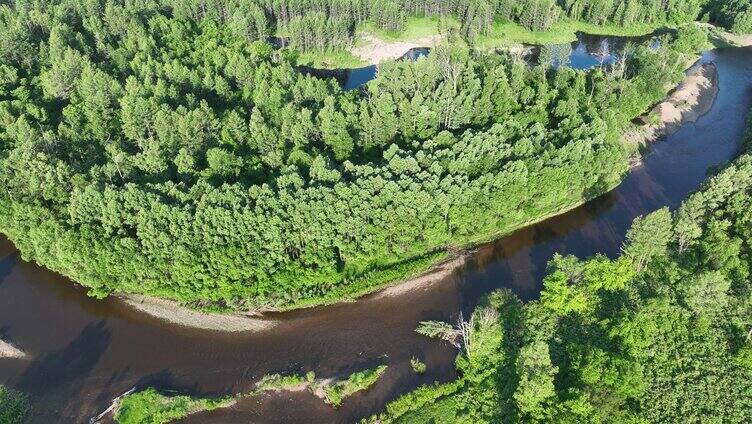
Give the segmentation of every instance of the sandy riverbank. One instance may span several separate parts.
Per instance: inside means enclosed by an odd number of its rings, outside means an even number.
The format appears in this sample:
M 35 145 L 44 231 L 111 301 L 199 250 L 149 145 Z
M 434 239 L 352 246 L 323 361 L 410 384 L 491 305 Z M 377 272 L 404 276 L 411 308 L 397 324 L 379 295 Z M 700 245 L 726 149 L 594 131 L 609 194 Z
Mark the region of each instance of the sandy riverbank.
M 388 42 L 370 34 L 362 33 L 359 39 L 359 46 L 351 48 L 349 52 L 366 62 L 372 65 L 376 65 L 387 60 L 395 60 L 401 58 L 410 50 L 414 48 L 423 48 L 436 46 L 444 37 L 440 35 L 430 36 L 416 39 L 409 42 L 398 41 Z
M 137 311 L 172 324 L 190 328 L 224 332 L 255 332 L 267 330 L 272 328 L 277 324 L 275 320 L 262 317 L 238 314 L 231 314 L 207 313 L 185 307 L 173 301 L 138 295 L 121 295 L 114 296 L 119 300 Z M 373 294 L 377 298 L 400 295 L 413 290 L 426 287 L 445 278 L 464 265 L 470 253 L 463 251 L 445 261 L 435 265 L 428 271 L 417 277 L 398 282 L 393 285 L 374 290 Z M 343 299 L 339 302 L 348 302 L 354 299 Z
M 432 267 L 429 271 L 417 277 L 389 286 L 378 291 L 375 295 L 376 298 L 396 296 L 406 293 L 419 288 L 423 288 L 431 284 L 439 281 L 449 276 L 457 270 L 465 265 L 472 252 L 464 251 L 455 255 L 449 259 Z
M 175 302 L 151 297 L 135 295 L 117 295 L 118 299 L 138 311 L 167 322 L 186 327 L 215 331 L 228 332 L 242 332 L 261 331 L 271 328 L 275 325 L 275 321 L 267 319 L 247 316 L 238 314 L 221 314 L 207 313 L 184 307 Z
M 0 340 L 0 358 L 11 358 L 20 359 L 25 357 L 27 355 L 23 351 L 19 349 L 7 342 Z
M 696 23 L 697 26 L 707 29 L 709 33 L 709 39 L 713 45 L 718 48 L 733 47 L 745 47 L 752 46 L 752 34 L 737 34 L 727 31 L 721 27 L 719 27 L 709 23 Z
M 686 123 L 695 122 L 712 108 L 719 91 L 717 67 L 711 63 L 707 63 L 700 66 L 694 67 L 687 75 L 681 84 L 662 102 L 657 105 L 647 114 L 641 117 L 642 124 L 633 130 L 626 133 L 624 137 L 625 143 L 632 145 L 636 144 L 642 145 L 672 134 L 677 131 Z

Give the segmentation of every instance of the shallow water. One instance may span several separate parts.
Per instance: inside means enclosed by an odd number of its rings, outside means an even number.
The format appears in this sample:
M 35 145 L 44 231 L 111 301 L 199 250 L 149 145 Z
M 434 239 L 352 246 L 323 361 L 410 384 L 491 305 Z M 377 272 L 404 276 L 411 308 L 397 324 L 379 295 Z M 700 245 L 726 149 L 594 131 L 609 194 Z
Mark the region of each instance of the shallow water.
M 413 331 L 419 321 L 431 319 L 455 319 L 459 312 L 472 310 L 482 295 L 500 287 L 511 288 L 525 300 L 537 297 L 546 263 L 555 252 L 575 254 L 582 257 L 599 252 L 617 256 L 626 230 L 635 217 L 666 205 L 675 207 L 706 178 L 707 170 L 733 158 L 740 148 L 747 111 L 752 103 L 752 49 L 725 49 L 705 57 L 718 65 L 720 92 L 711 112 L 654 146 L 643 162 L 616 190 L 573 211 L 525 229 L 479 249 L 465 267 L 445 279 L 397 297 L 370 296 L 360 301 L 284 314 L 281 325 L 262 333 L 223 334 L 177 327 L 140 314 L 114 300 L 95 301 L 65 278 L 22 260 L 6 240 L 0 241 L 0 334 L 30 354 L 31 360 L 0 359 L 0 381 L 29 393 L 34 407 L 31 423 L 84 422 L 108 406 L 112 398 L 135 386 L 152 385 L 196 395 L 212 396 L 251 391 L 254 381 L 266 373 L 315 371 L 319 377 L 341 376 L 383 362 L 391 367 L 371 391 L 350 398 L 336 411 L 308 393 L 271 395 L 245 400 L 231 409 L 198 415 L 184 421 L 197 423 L 278 422 L 335 423 L 353 421 L 381 410 L 386 402 L 421 384 L 454 379 L 454 347 L 425 339 Z M 420 356 L 428 366 L 427 374 L 418 377 L 410 370 L 410 357 Z

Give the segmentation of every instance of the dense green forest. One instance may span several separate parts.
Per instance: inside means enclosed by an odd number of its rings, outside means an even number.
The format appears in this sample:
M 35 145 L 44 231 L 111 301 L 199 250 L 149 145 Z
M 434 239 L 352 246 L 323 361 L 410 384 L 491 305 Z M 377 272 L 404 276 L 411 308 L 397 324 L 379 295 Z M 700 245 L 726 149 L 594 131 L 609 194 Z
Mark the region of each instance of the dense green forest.
M 476 310 L 471 320 L 458 329 L 445 323 L 424 323 L 419 331 L 454 341 L 463 348 L 456 365 L 462 378 L 453 383 L 422 388 L 389 405 L 381 418 L 381 423 L 483 423 L 528 422 L 589 423 L 701 423 L 711 422 L 752 423 L 752 280 L 752 155 L 746 154 L 706 183 L 673 214 L 664 208 L 637 220 L 627 234 L 622 256 L 614 261 L 600 255 L 583 261 L 573 257 L 556 256 L 551 262 L 540 299 L 524 305 L 510 292 L 496 292 Z
M 752 32 L 752 1 L 748 0 L 721 0 L 713 1 L 711 0 L 708 5 L 709 14 L 713 21 L 736 33 L 748 33 Z
M 750 31 L 752 23 L 752 8 L 749 0 L 493 0 L 161 0 L 174 8 L 176 17 L 191 20 L 210 20 L 229 25 L 242 31 L 250 42 L 276 34 L 286 35 L 292 47 L 304 50 L 340 50 L 352 45 L 357 26 L 367 21 L 382 30 L 399 32 L 405 29 L 408 17 L 428 17 L 455 18 L 459 23 L 460 32 L 468 41 L 489 33 L 496 21 L 514 22 L 530 30 L 542 31 L 563 20 L 568 19 L 600 25 L 610 24 L 626 27 L 637 24 L 649 24 L 655 26 L 666 24 L 676 25 L 704 18 L 709 18 L 736 31 Z
M 297 73 L 288 57 L 262 42 L 247 43 L 246 32 L 223 20 L 186 18 L 167 2 L 56 1 L 0 4 L 0 232 L 7 234 L 24 256 L 88 286 L 96 297 L 118 292 L 147 294 L 212 308 L 302 305 L 357 294 L 424 268 L 446 255 L 447 248 L 475 242 L 584 201 L 615 185 L 628 168 L 619 136 L 630 120 L 664 95 L 667 85 L 680 80 L 686 53 L 699 48 L 703 35 L 690 26 L 664 38 L 658 50 L 638 45 L 616 66 L 587 73 L 566 68 L 530 67 L 515 56 L 475 52 L 460 41 L 439 47 L 425 60 L 384 64 L 377 79 L 361 90 L 345 92 L 334 82 Z
M 737 32 L 750 32 L 752 28 L 752 2 L 747 0 L 467 0 L 173 0 L 167 1 L 174 9 L 177 17 L 193 20 L 211 20 L 232 26 L 243 32 L 249 41 L 261 40 L 275 34 L 285 35 L 295 49 L 324 51 L 345 49 L 354 43 L 355 32 L 360 24 L 367 22 L 381 30 L 399 32 L 405 30 L 408 17 L 427 17 L 454 18 L 459 24 L 459 33 L 470 42 L 480 35 L 488 35 L 496 22 L 514 22 L 532 31 L 543 31 L 566 19 L 598 25 L 615 25 L 625 27 L 637 24 L 662 25 L 676 25 L 702 19 L 710 19 Z

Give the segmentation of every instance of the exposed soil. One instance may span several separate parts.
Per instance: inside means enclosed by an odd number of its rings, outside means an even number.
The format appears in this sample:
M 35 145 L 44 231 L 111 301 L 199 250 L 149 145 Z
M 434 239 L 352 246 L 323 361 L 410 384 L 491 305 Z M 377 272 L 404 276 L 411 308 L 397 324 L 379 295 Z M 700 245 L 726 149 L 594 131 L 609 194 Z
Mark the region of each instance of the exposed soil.
M 23 351 L 19 349 L 7 342 L 0 340 L 0 358 L 13 358 L 18 359 L 26 357 L 26 355 Z
M 713 64 L 707 63 L 692 69 L 682 83 L 662 102 L 657 105 L 647 114 L 641 117 L 642 125 L 624 135 L 625 142 L 629 144 L 644 144 L 672 134 L 680 129 L 683 124 L 696 121 L 710 110 L 714 103 L 719 91 L 717 67 Z M 640 163 L 635 161 L 632 165 Z
M 375 65 L 387 60 L 395 60 L 402 57 L 413 48 L 429 47 L 433 47 L 439 43 L 444 37 L 439 35 L 420 38 L 410 42 L 388 42 L 372 35 L 363 33 L 359 36 L 363 44 L 358 47 L 352 47 L 349 51 L 353 54 L 369 64 Z
M 194 328 L 226 332 L 238 332 L 259 331 L 269 329 L 275 325 L 275 320 L 246 316 L 238 314 L 216 314 L 203 312 L 184 307 L 175 302 L 145 296 L 127 295 L 119 295 L 118 298 L 135 309 L 139 311 L 174 324 Z

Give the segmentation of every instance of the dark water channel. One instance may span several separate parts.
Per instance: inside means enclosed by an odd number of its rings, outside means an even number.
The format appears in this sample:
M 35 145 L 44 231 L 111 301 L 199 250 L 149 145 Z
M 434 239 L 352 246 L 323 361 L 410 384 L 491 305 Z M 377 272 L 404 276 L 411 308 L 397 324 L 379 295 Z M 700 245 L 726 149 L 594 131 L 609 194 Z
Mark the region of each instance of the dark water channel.
M 464 268 L 446 279 L 396 297 L 372 296 L 356 302 L 274 316 L 281 321 L 273 330 L 257 333 L 223 334 L 177 327 L 142 315 L 114 300 L 95 301 L 65 278 L 22 260 L 9 242 L 0 238 L 0 336 L 13 342 L 31 355 L 27 360 L 0 359 L 0 382 L 29 393 L 34 408 L 31 423 L 83 423 L 108 406 L 112 398 L 135 386 L 155 386 L 200 396 L 214 396 L 251 391 L 254 382 L 266 373 L 315 371 L 319 377 L 341 376 L 377 364 L 389 364 L 389 370 L 371 391 L 347 399 L 336 411 L 308 393 L 268 395 L 247 399 L 230 409 L 193 416 L 186 423 L 348 423 L 381 410 L 386 402 L 424 383 L 454 379 L 454 347 L 426 339 L 413 332 L 419 320 L 455 318 L 460 311 L 471 311 L 482 295 L 500 287 L 511 288 L 524 299 L 536 298 L 546 263 L 556 251 L 585 257 L 601 251 L 613 256 L 618 254 L 627 227 L 635 217 L 666 205 L 674 207 L 706 178 L 708 169 L 731 160 L 740 148 L 747 111 L 752 103 L 752 49 L 724 49 L 706 56 L 718 64 L 720 93 L 710 113 L 654 146 L 643 162 L 616 190 L 568 213 L 517 232 L 480 249 Z M 411 356 L 421 356 L 429 367 L 426 375 L 416 376 L 409 367 Z

